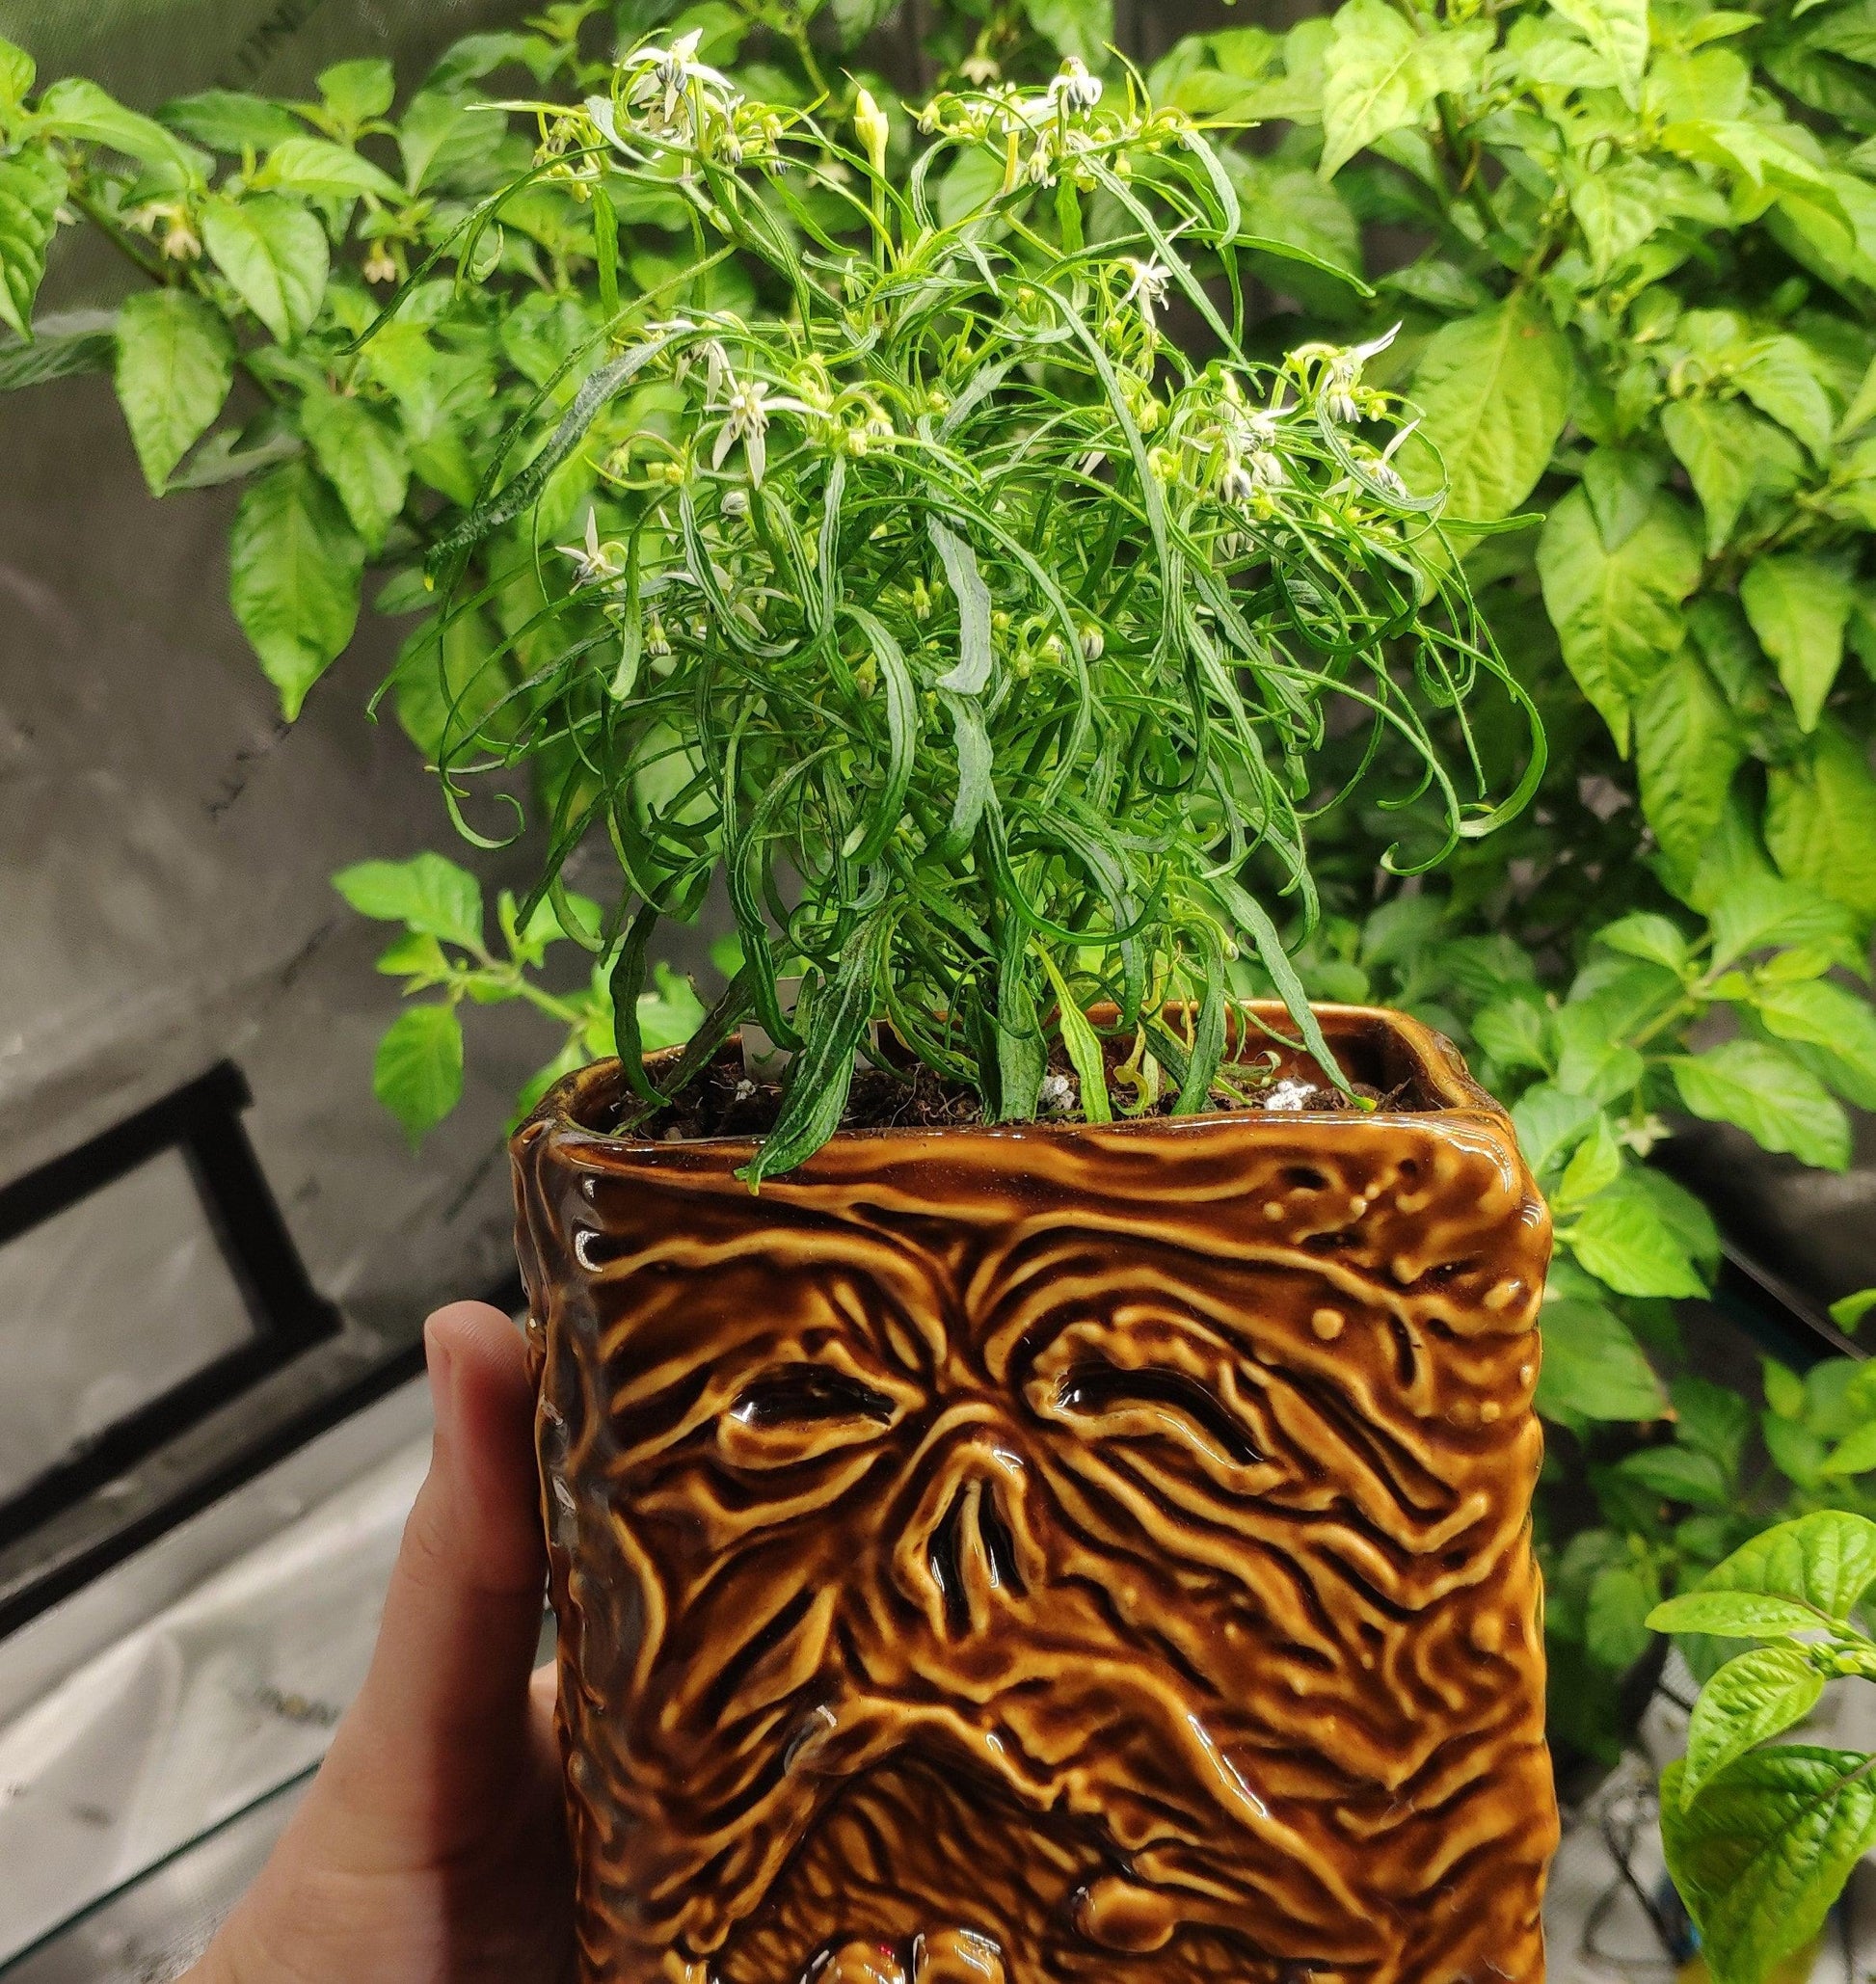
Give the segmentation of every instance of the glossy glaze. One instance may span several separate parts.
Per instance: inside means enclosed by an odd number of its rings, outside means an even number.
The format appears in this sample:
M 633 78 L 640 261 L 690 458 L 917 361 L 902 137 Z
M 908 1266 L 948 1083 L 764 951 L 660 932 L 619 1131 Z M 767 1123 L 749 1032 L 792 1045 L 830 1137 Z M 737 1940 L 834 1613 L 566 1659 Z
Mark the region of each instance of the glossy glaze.
M 1368 1117 L 1264 1113 L 1112 1125 L 846 1134 L 756 1198 L 732 1175 L 747 1144 L 654 1144 L 597 1134 L 618 1076 L 605 1065 L 563 1083 L 515 1140 L 522 1258 L 529 1294 L 586 1984 L 996 1984 L 1541 1980 L 1539 1900 L 1557 1824 L 1542 1729 L 1541 1604 L 1527 1523 L 1541 1440 L 1531 1404 L 1549 1223 L 1503 1119 L 1438 1039 L 1407 1021 L 1331 1007 L 1325 1024 L 1383 1086 L 1408 1079 L 1420 1107 Z

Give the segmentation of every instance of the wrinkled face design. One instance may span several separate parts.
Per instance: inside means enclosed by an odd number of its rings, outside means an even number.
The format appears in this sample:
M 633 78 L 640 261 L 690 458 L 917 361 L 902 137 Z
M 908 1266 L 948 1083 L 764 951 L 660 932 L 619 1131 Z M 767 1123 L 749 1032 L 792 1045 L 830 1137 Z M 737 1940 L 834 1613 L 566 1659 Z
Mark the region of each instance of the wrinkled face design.
M 703 1984 L 1211 1979 L 1355 1978 L 1434 1984 L 1538 1974 L 1537 1902 L 1555 1820 L 1541 1738 L 1541 1676 L 1525 1513 L 1538 1461 L 1530 1327 L 1548 1235 L 1521 1174 L 1491 1137 L 1362 1131 L 1332 1158 L 1264 1126 L 1225 1151 L 1164 1125 L 1092 1137 L 904 1139 L 843 1177 L 838 1153 L 752 1201 L 722 1163 L 675 1161 L 523 1179 L 524 1253 L 546 1363 L 542 1413 L 589 1977 Z

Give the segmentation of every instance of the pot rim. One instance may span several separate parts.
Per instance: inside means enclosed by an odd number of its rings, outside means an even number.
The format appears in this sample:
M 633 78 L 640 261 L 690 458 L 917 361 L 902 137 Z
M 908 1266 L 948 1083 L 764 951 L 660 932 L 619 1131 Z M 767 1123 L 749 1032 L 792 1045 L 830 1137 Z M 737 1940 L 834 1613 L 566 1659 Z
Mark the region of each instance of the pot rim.
M 822 1149 L 905 1140 L 1017 1139 L 1035 1136 L 1107 1139 L 1143 1132 L 1186 1134 L 1219 1128 L 1278 1130 L 1334 1125 L 1351 1131 L 1383 1125 L 1417 1125 L 1430 1130 L 1459 1114 L 1476 1119 L 1482 1114 L 1510 1128 L 1504 1108 L 1473 1080 L 1457 1049 L 1446 1036 L 1405 1012 L 1385 1007 L 1313 1002 L 1311 1008 L 1332 1044 L 1359 1039 L 1392 1059 L 1424 1099 L 1421 1107 L 1358 1113 L 1348 1111 L 1208 1111 L 1182 1117 L 1150 1114 L 1100 1123 L 1042 1118 L 1021 1122 L 932 1125 L 898 1124 L 837 1129 Z M 541 1127 L 598 1146 L 680 1159 L 686 1153 L 753 1155 L 761 1139 L 744 1135 L 662 1139 L 630 1132 L 598 1128 L 584 1117 L 584 1110 L 621 1087 L 620 1060 L 607 1057 L 563 1077 L 547 1092 L 514 1135 L 527 1140 Z M 1290 1020 L 1282 1001 L 1234 1000 L 1233 1005 L 1278 1024 Z M 645 1056 L 649 1070 L 675 1059 L 683 1050 L 677 1046 Z M 739 1038 L 735 1032 L 725 1041 L 726 1050 Z M 1280 1035 L 1302 1052 L 1301 1042 Z M 780 1174 L 770 1183 L 787 1184 Z

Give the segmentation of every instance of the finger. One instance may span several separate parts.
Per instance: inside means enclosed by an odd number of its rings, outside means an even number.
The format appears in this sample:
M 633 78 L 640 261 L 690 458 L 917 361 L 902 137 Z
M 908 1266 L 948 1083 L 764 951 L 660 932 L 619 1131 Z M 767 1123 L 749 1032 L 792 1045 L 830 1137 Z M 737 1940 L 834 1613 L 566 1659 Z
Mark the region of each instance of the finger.
M 517 1783 L 531 1742 L 530 1676 L 541 1624 L 545 1565 L 532 1438 L 533 1397 L 520 1335 L 498 1309 L 463 1302 L 432 1315 L 424 1333 L 436 1415 L 431 1466 L 406 1526 L 369 1674 L 339 1729 L 317 1783 L 319 1813 L 348 1837 L 343 1856 L 352 1864 L 411 1865 L 467 1847 Z

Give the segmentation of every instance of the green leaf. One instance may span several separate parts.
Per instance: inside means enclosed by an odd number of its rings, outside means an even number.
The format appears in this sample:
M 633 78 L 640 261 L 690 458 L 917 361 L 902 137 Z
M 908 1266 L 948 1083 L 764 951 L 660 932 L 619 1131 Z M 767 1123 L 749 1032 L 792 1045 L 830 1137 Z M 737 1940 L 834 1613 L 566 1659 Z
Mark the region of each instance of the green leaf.
M 479 952 L 483 942 L 484 907 L 479 884 L 473 874 L 435 852 L 423 852 L 404 862 L 373 860 L 349 867 L 332 876 L 335 888 L 354 910 L 373 920 L 404 924 L 412 932 L 447 941 L 471 952 Z
M 1614 267 L 1645 242 L 1668 217 L 1663 207 L 1657 174 L 1646 164 L 1632 162 L 1626 165 L 1606 163 L 1597 170 L 1580 170 L 1569 185 L 1569 203 L 1590 253 L 1592 272 L 1597 283 L 1606 280 Z
M 1802 756 L 1768 766 L 1763 827 L 1765 845 L 1784 875 L 1842 903 L 1864 926 L 1876 920 L 1876 779 L 1871 776 L 1862 745 L 1834 721 L 1822 721 Z
M 278 188 L 302 195 L 344 199 L 368 195 L 401 207 L 406 196 L 396 181 L 350 147 L 311 136 L 298 136 L 283 141 L 270 152 L 255 183 L 264 188 Z
M 1713 1513 L 1730 1508 L 1735 1500 L 1734 1487 L 1715 1457 L 1681 1444 L 1646 1447 L 1625 1457 L 1617 1466 L 1616 1473 L 1663 1498 Z
M 1732 400 L 1691 398 L 1671 401 L 1661 413 L 1662 435 L 1688 474 L 1706 519 L 1705 547 L 1708 557 L 1717 555 L 1729 538 L 1748 500 L 1760 484 L 1765 466 L 1768 442 L 1791 448 L 1779 430 Z
M 1535 1403 L 1545 1416 L 1633 1423 L 1658 1419 L 1668 1409 L 1660 1381 L 1631 1332 L 1614 1312 L 1595 1302 L 1568 1299 L 1547 1301 L 1539 1315 L 1542 1353 Z
M 1582 1267 L 1620 1293 L 1639 1297 L 1690 1298 L 1705 1293 L 1704 1284 L 1681 1238 L 1648 1196 L 1623 1180 L 1586 1204 L 1562 1236 Z
M 1608 62 L 1624 99 L 1632 106 L 1638 103 L 1642 78 L 1647 66 L 1649 41 L 1648 0 L 1550 0 L 1555 12 L 1580 29 L 1594 49 Z
M 1701 578 L 1701 545 L 1688 510 L 1664 492 L 1655 492 L 1637 526 L 1612 550 L 1605 543 L 1588 496 L 1581 488 L 1567 495 L 1548 515 L 1540 543 L 1537 560 L 1544 600 L 1571 674 L 1610 728 L 1620 750 L 1626 756 L 1633 702 L 1679 650 L 1686 630 L 1681 605 Z
M 1776 1963 L 1812 1941 L 1856 1864 L 1876 1838 L 1876 1783 L 1865 1774 L 1870 1760 L 1862 1755 L 1793 1746 L 1752 1752 L 1723 1770 L 1691 1804 L 1683 1798 L 1678 1762 L 1664 1775 L 1662 1796 L 1663 1841 L 1670 1872 L 1701 1932 L 1704 1953 L 1717 1984 L 1763 1984 Z
M 1840 1440 L 1824 1461 L 1820 1471 L 1825 1475 L 1841 1478 L 1853 1477 L 1876 1469 L 1876 1419 L 1854 1430 Z
M 449 960 L 435 936 L 408 931 L 391 942 L 376 960 L 373 968 L 384 975 L 409 978 L 425 984 L 442 982 L 450 974 Z
M 1566 1166 L 1553 1197 L 1553 1210 L 1573 1211 L 1600 1193 L 1619 1179 L 1622 1169 L 1622 1154 L 1605 1114 L 1577 1147 Z
M 116 388 L 144 473 L 153 495 L 162 496 L 174 469 L 220 414 L 231 389 L 235 357 L 234 341 L 222 316 L 192 292 L 163 287 L 133 296 L 123 305 L 117 325 Z
M 1738 387 L 1758 409 L 1796 437 L 1820 463 L 1829 455 L 1836 418 L 1827 390 L 1817 375 L 1816 362 L 1804 343 L 1794 335 L 1781 335 L 1759 341 L 1750 358 L 1733 374 Z
M 1818 1629 L 1824 1622 L 1815 1607 L 1791 1597 L 1725 1589 L 1701 1590 L 1667 1600 L 1654 1608 L 1647 1621 L 1652 1630 L 1667 1633 L 1702 1633 L 1729 1638 L 1771 1638 Z
M 0 37 L 0 105 L 11 107 L 23 103 L 33 87 L 37 74 L 37 65 L 28 51 Z
M 37 319 L 32 341 L 11 340 L 0 344 L 0 392 L 15 390 L 57 379 L 111 370 L 116 359 L 115 312 L 90 309 L 57 313 Z
M 1615 952 L 1663 965 L 1678 973 L 1686 966 L 1689 954 L 1688 939 L 1671 918 L 1651 912 L 1634 912 L 1595 931 L 1593 942 Z
M 392 65 L 384 59 L 366 58 L 343 62 L 325 68 L 315 79 L 326 104 L 339 122 L 352 129 L 385 116 L 393 102 L 395 92 Z
M 1648 1649 L 1649 1638 L 1646 1623 L 1652 1594 L 1639 1568 L 1631 1563 L 1618 1563 L 1601 1568 L 1591 1582 L 1586 1612 L 1586 1642 L 1593 1656 L 1606 1669 L 1619 1673 L 1626 1670 Z
M 324 228 L 306 209 L 277 195 L 257 195 L 236 202 L 218 194 L 205 202 L 201 234 L 209 255 L 242 299 L 279 343 L 290 346 L 307 331 L 318 313 L 330 271 L 330 255 Z
M 1038 948 L 1037 954 L 1057 995 L 1057 1025 L 1078 1079 L 1085 1120 L 1091 1123 L 1104 1123 L 1112 1120 L 1104 1052 L 1098 1036 L 1047 951 Z
M 1861 1515 L 1835 1510 L 1818 1512 L 1780 1524 L 1754 1537 L 1704 1577 L 1702 1591 L 1753 1593 L 1788 1599 L 1812 1608 L 1833 1622 L 1847 1622 L 1876 1573 L 1876 1523 Z
M 1417 460 L 1407 472 L 1410 485 L 1423 494 L 1437 486 L 1440 462 L 1444 468 L 1450 516 L 1492 522 L 1511 514 L 1529 495 L 1550 460 L 1568 412 L 1572 368 L 1568 342 L 1542 310 L 1517 296 L 1481 313 L 1447 324 L 1429 341 L 1415 373 L 1411 398 L 1421 417 L 1418 433 L 1430 444 L 1422 469 Z
M 1830 1304 L 1829 1314 L 1837 1327 L 1847 1333 L 1854 1333 L 1864 1315 L 1876 1306 L 1876 1288 L 1869 1288 L 1849 1295 Z
M 276 468 L 250 488 L 242 499 L 230 537 L 230 599 L 235 616 L 258 657 L 264 673 L 280 691 L 283 714 L 289 722 L 298 715 L 308 691 L 352 638 L 358 613 L 365 549 L 335 497 L 303 459 Z
M 1845 630 L 1855 600 L 1850 578 L 1839 561 L 1807 552 L 1761 555 L 1749 566 L 1740 582 L 1739 596 L 1755 633 L 1777 667 L 1804 731 L 1813 731 L 1842 661 Z
M 1092 69 L 1104 69 L 1109 63 L 1108 49 L 1115 35 L 1112 0 L 1023 0 L 1032 28 L 1051 42 L 1062 56 L 1077 56 Z
M 1784 982 L 1756 981 L 1752 1000 L 1761 1022 L 1772 1035 L 1824 1049 L 1847 1080 L 1840 1084 L 1847 1098 L 1860 1108 L 1876 1109 L 1876 1009 L 1863 998 L 1830 980 L 1821 979 Z
M 57 228 L 57 216 L 68 189 L 66 167 L 43 147 L 29 144 L 9 157 L 0 157 L 0 320 L 23 338 L 31 339 L 33 306 L 44 274 L 46 254 Z
M 1540 1180 L 1570 1151 L 1599 1114 L 1597 1104 L 1586 1097 L 1567 1092 L 1550 1083 L 1541 1083 L 1528 1090 L 1512 1109 L 1512 1117 L 1525 1162 Z
M 707 1015 L 690 979 L 676 972 L 669 964 L 659 962 L 653 967 L 654 987 L 640 994 L 637 1004 L 638 1029 L 645 1052 L 656 1052 L 690 1041 Z
M 1719 1771 L 1755 1746 L 1804 1721 L 1820 1699 L 1825 1683 L 1801 1647 L 1782 1643 L 1743 1652 L 1723 1666 L 1702 1687 L 1690 1719 L 1684 1770 L 1678 1787 L 1682 1805 L 1693 1799 Z
M 284 107 L 245 93 L 213 88 L 165 104 L 158 114 L 160 120 L 214 151 L 239 155 L 250 149 L 257 154 L 285 139 L 299 135 L 303 127 Z
M 373 1086 L 377 1100 L 398 1119 L 414 1148 L 457 1106 L 463 1091 L 464 1044 L 460 1022 L 453 1005 L 426 1003 L 410 1007 L 400 1014 L 382 1039 L 374 1064 Z
M 1805 1417 L 1806 1396 L 1803 1382 L 1793 1371 L 1770 1358 L 1761 1358 L 1761 1365 L 1764 1390 L 1768 1408 L 1782 1420 L 1796 1421 Z
M 1806 1164 L 1839 1171 L 1847 1167 L 1850 1155 L 1850 1126 L 1842 1109 L 1812 1074 L 1774 1047 L 1758 1041 L 1735 1038 L 1696 1056 L 1676 1056 L 1670 1063 L 1681 1100 L 1692 1113 L 1705 1119 L 1729 1122 L 1746 1131 L 1766 1150 L 1789 1152 Z
M 1514 998 L 1493 1002 L 1475 1015 L 1471 1024 L 1472 1036 L 1501 1069 L 1531 1068 L 1548 1073 L 1554 1065 L 1553 1052 L 1546 1038 L 1545 1011 L 1528 1000 Z
M 175 167 L 192 179 L 200 179 L 207 160 L 150 118 L 124 108 L 93 80 L 72 76 L 51 85 L 40 96 L 38 108 L 40 126 L 56 135 L 96 145 L 151 165 Z
M 892 14 L 899 0 L 833 0 L 832 11 L 840 45 L 844 49 L 854 47 Z
M 1635 700 L 1634 754 L 1644 812 L 1678 886 L 1689 883 L 1720 824 L 1735 774 L 1747 755 L 1747 737 L 1691 644 L 1683 646 Z
M 1327 78 L 1322 97 L 1324 148 L 1318 172 L 1330 179 L 1354 154 L 1385 135 L 1418 122 L 1436 92 L 1465 78 L 1451 76 L 1452 59 L 1461 45 L 1477 56 L 1477 43 L 1458 34 L 1423 36 L 1384 0 L 1348 0 L 1333 16 L 1333 32 L 1326 56 Z
M 499 149 L 507 128 L 502 118 L 469 108 L 462 97 L 443 90 L 427 89 L 411 99 L 400 120 L 398 140 L 408 192 L 414 195 L 432 183 L 442 183 L 486 163 Z
M 389 526 L 404 507 L 410 477 L 409 454 L 400 431 L 359 399 L 317 387 L 308 392 L 301 406 L 301 425 L 320 470 L 337 492 L 355 529 L 373 552 L 382 548 Z
M 1716 972 L 1756 952 L 1769 949 L 1818 944 L 1828 945 L 1845 963 L 1860 963 L 1861 956 L 1847 912 L 1837 903 L 1810 889 L 1765 874 L 1749 875 L 1727 888 L 1710 908 L 1713 936 L 1712 967 Z

